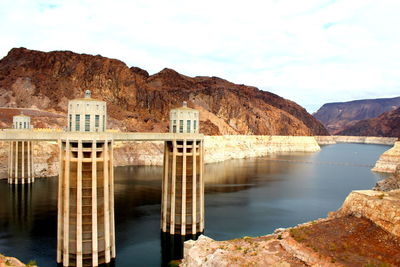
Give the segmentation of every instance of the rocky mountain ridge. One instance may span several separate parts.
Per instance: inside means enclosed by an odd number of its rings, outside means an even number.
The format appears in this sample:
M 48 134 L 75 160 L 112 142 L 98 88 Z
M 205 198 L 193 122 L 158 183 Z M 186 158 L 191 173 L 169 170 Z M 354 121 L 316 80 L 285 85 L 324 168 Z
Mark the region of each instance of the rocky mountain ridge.
M 385 112 L 392 111 L 400 107 L 400 97 L 393 98 L 369 99 L 345 102 L 329 103 L 323 105 L 317 112 L 312 115 L 320 121 L 321 121 L 331 134 L 340 135 L 362 135 L 360 134 L 344 134 L 343 131 L 348 128 L 353 126 L 358 122 L 367 119 L 374 118 Z M 365 135 L 370 136 L 373 134 L 362 134 Z
M 383 113 L 377 117 L 369 119 L 359 121 L 352 125 L 337 133 L 339 135 L 346 135 L 369 136 L 375 136 L 396 137 L 400 138 L 400 108 Z
M 153 75 L 137 67 L 129 67 L 119 60 L 65 51 L 43 52 L 14 47 L 0 62 L 0 107 L 25 108 L 33 108 L 58 114 L 65 114 L 68 100 L 82 96 L 84 90 L 91 89 L 93 97 L 107 101 L 109 118 L 112 122 L 114 128 L 130 131 L 164 132 L 168 131 L 168 113 L 171 108 L 180 106 L 182 101 L 188 101 L 189 106 L 200 110 L 201 130 L 204 134 L 211 135 L 238 134 L 263 135 L 327 135 L 325 128 L 303 108 L 295 103 L 271 93 L 249 86 L 235 84 L 217 77 L 188 77 L 170 69 L 165 69 Z M 11 118 L 1 119 L 7 126 Z M 64 127 L 59 122 L 55 122 L 55 127 Z

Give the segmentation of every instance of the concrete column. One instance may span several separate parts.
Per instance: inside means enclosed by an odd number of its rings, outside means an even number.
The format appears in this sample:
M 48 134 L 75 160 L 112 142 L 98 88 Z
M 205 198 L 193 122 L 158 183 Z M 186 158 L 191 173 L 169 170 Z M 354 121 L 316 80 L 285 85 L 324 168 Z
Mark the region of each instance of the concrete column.
M 108 169 L 109 159 L 108 144 L 108 140 L 105 140 L 103 154 L 104 152 L 104 178 L 103 182 L 104 182 L 103 186 L 104 190 L 104 231 L 105 253 L 105 258 L 106 262 L 110 262 L 111 255 L 110 254 L 110 222 L 109 195 L 109 173 Z
M 25 143 L 23 140 L 21 143 L 21 164 L 22 162 L 21 167 L 21 183 L 24 184 L 25 182 Z
M 18 141 L 16 141 L 15 144 L 15 165 L 14 182 L 12 183 L 17 184 L 18 182 L 18 161 L 19 157 L 18 152 Z
M 172 170 L 171 189 L 171 193 L 170 212 L 170 234 L 175 234 L 175 216 L 176 218 L 175 211 L 176 189 L 176 171 L 177 151 L 177 141 L 173 139 L 173 144 L 172 163 Z
M 164 148 L 164 166 L 162 186 L 161 225 L 162 232 L 174 235 L 196 235 L 204 230 L 204 208 L 201 206 L 204 202 L 204 187 L 202 184 L 202 166 L 203 162 L 202 157 L 202 141 L 198 140 L 183 140 L 166 141 Z
M 201 140 L 199 149 L 200 153 L 199 158 L 200 156 L 200 164 L 199 169 L 200 173 L 199 177 L 200 187 L 200 226 L 199 232 L 203 232 L 204 230 L 204 181 L 203 177 L 204 169 L 204 142 L 205 141 Z
M 30 152 L 31 146 L 31 142 L 28 141 L 27 144 L 27 148 L 28 152 L 27 153 L 28 155 L 27 164 L 28 162 L 27 167 L 27 171 L 28 183 L 31 183 L 32 182 L 31 167 L 31 163 L 30 165 L 31 160 L 30 155 L 31 157 L 31 150 Z
M 182 187 L 182 196 L 181 205 L 182 203 L 181 210 L 181 223 L 180 221 L 181 227 L 181 235 L 186 235 L 186 159 L 187 145 L 187 141 L 185 140 L 183 140 L 183 149 L 182 158 L 183 156 L 182 163 L 182 179 L 181 183 Z
M 8 183 L 11 184 L 12 182 L 13 165 L 12 163 L 13 161 L 13 142 L 10 141 L 9 144 L 9 148 L 8 165 Z
M 192 170 L 192 219 L 192 233 L 197 233 L 197 226 L 196 221 L 197 215 L 196 211 L 197 203 L 197 157 L 197 141 L 193 139 L 192 150 L 193 163 Z
M 61 263 L 62 261 L 62 250 L 63 252 L 62 246 L 63 238 L 62 240 L 63 234 L 63 224 L 62 220 L 63 216 L 62 214 L 63 210 L 63 193 L 62 188 L 63 190 L 64 173 L 65 172 L 61 171 L 65 169 L 65 146 L 60 140 L 59 143 L 60 152 L 59 161 L 59 168 L 60 170 L 58 182 L 58 205 L 57 210 L 58 208 L 57 221 L 57 238 L 58 236 L 57 243 L 57 263 Z
M 97 241 L 98 233 L 97 212 L 97 206 L 98 208 L 97 199 L 97 142 L 93 142 L 92 145 L 92 199 L 92 203 L 91 201 L 92 209 L 92 253 L 93 257 L 92 258 L 92 262 L 93 266 L 98 266 L 98 239 Z
M 82 142 L 81 140 L 78 141 L 77 162 L 77 166 L 76 189 L 76 266 L 78 267 L 83 267 L 82 248 L 82 193 L 82 163 L 83 159 Z
M 169 163 L 169 159 L 170 155 L 169 154 L 168 144 L 165 140 L 164 145 L 164 163 L 163 165 L 164 169 L 162 183 L 162 203 L 161 228 L 163 232 L 167 232 L 167 219 L 168 199 L 168 177 Z
M 110 169 L 110 229 L 111 241 L 110 239 L 111 245 L 111 258 L 116 258 L 116 253 L 115 232 L 115 225 L 114 204 L 114 180 L 113 159 L 113 148 L 114 142 L 115 141 L 111 140 L 111 147 L 109 148 L 110 152 L 110 166 L 109 171 Z
M 71 152 L 70 141 L 66 139 L 65 146 L 65 160 L 64 164 L 65 170 L 60 169 L 60 173 L 64 171 L 63 182 L 62 184 L 63 188 L 62 200 L 63 208 L 62 216 L 63 214 L 63 233 L 62 237 L 58 237 L 58 239 L 62 238 L 63 242 L 63 266 L 69 266 L 69 241 L 70 237 L 69 230 L 69 221 L 70 191 L 70 164 L 71 160 L 70 156 Z M 60 197 L 59 200 L 60 202 Z

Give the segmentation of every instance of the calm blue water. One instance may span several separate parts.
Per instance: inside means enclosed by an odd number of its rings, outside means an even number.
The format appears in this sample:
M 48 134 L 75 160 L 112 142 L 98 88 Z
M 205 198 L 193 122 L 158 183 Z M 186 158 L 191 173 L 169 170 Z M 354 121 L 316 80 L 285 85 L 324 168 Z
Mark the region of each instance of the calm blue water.
M 217 240 L 231 239 L 243 236 L 255 236 L 269 234 L 276 228 L 289 226 L 326 216 L 327 212 L 338 209 L 350 191 L 356 189 L 370 189 L 380 178 L 365 165 L 373 165 L 381 154 L 390 147 L 380 145 L 338 144 L 323 147 L 319 153 L 297 153 L 277 155 L 272 157 L 238 160 L 206 165 L 205 234 Z M 160 266 L 164 256 L 172 249 L 170 244 L 164 244 L 163 249 L 159 229 L 160 219 L 161 185 L 162 167 L 116 167 L 115 172 L 115 208 L 117 252 L 116 266 Z M 33 185 L 16 188 L 8 185 L 6 180 L 0 180 L 0 253 L 17 257 L 26 262 L 34 258 L 40 266 L 55 266 L 56 252 L 57 178 L 37 179 Z

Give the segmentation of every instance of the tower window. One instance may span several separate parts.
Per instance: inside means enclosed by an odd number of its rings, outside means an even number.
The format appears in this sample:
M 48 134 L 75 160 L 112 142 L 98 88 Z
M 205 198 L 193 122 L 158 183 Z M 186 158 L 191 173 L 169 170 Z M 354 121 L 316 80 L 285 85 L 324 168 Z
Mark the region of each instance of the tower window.
M 86 132 L 90 131 L 90 114 L 85 114 L 85 130 Z
M 197 127 L 197 120 L 194 120 L 194 127 L 193 128 L 196 133 Z
M 99 115 L 95 115 L 95 125 L 96 131 L 98 131 L 99 125 L 99 118 L 100 116 Z
M 183 120 L 180 120 L 179 123 L 179 133 L 183 133 Z
M 173 133 L 176 133 L 176 125 L 173 125 Z
M 69 131 L 73 130 L 72 129 L 72 114 L 69 114 Z
M 103 131 L 105 131 L 106 124 L 105 115 L 103 115 Z M 104 110 L 104 105 L 103 108 Z
M 191 120 L 187 120 L 187 133 L 190 133 L 191 131 Z
M 24 122 L 24 129 L 28 128 L 26 126 L 26 122 Z
M 80 131 L 80 114 L 76 114 L 75 117 L 75 131 Z

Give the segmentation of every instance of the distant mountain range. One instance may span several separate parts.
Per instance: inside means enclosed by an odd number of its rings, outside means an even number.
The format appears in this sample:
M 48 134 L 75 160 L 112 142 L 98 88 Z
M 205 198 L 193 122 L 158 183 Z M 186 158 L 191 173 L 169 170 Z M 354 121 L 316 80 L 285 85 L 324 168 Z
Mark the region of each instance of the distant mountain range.
M 337 133 L 339 135 L 362 136 L 377 136 L 400 137 L 400 108 L 394 109 L 396 110 L 386 112 L 374 118 L 359 121 L 352 125 Z
M 396 97 L 394 98 L 368 99 L 364 100 L 357 100 L 348 102 L 328 103 L 323 105 L 317 112 L 313 114 L 315 118 L 322 122 L 329 132 L 336 135 L 354 135 L 377 136 L 396 136 L 397 130 L 400 126 L 399 124 L 395 125 L 390 125 L 390 123 L 394 123 L 398 114 L 397 110 L 400 106 L 400 97 Z M 380 120 L 377 117 L 379 116 Z
M 200 110 L 201 132 L 208 135 L 240 134 L 259 135 L 327 135 L 328 133 L 321 123 L 296 103 L 269 92 L 263 91 L 251 86 L 235 84 L 221 78 L 200 76 L 189 77 L 167 68 L 153 75 L 137 67 L 129 67 L 121 61 L 100 56 L 73 53 L 69 51 L 42 52 L 21 48 L 14 48 L 0 62 L 0 107 L 6 108 L 0 117 L 0 127 L 7 127 L 11 125 L 12 114 L 19 112 L 16 108 L 35 109 L 42 112 L 26 110 L 27 114 L 33 115 L 33 122 L 36 127 L 64 127 L 68 100 L 82 96 L 85 90 L 90 89 L 93 97 L 107 102 L 108 118 L 108 125 L 124 131 L 161 132 L 168 131 L 170 109 L 180 106 L 186 100 L 189 106 Z M 50 120 L 45 117 L 49 112 L 53 114 Z

